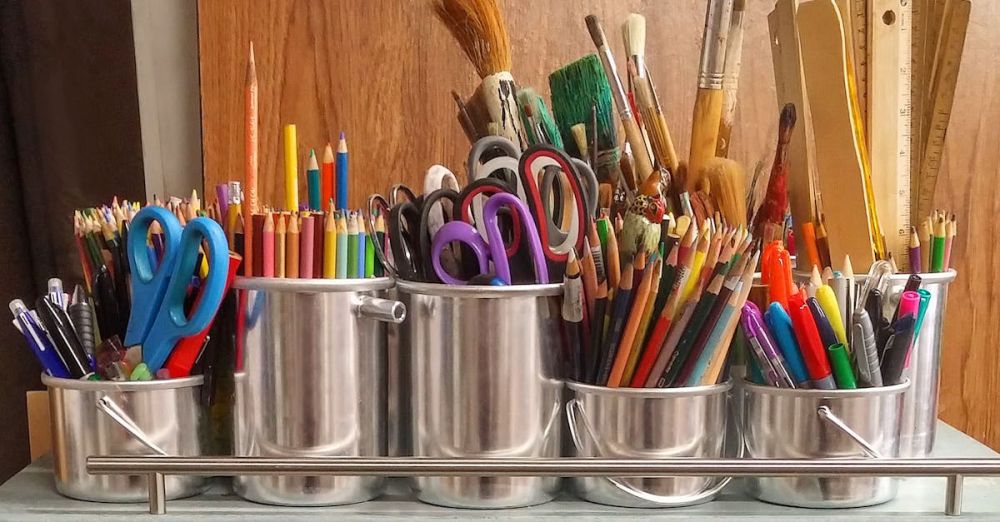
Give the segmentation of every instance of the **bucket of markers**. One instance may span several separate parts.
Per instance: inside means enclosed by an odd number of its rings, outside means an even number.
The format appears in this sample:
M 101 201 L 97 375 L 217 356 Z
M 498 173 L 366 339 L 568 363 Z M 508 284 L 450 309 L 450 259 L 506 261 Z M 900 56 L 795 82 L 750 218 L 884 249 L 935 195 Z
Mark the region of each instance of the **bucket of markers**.
M 163 455 L 193 457 L 209 454 L 208 414 L 201 401 L 202 375 L 176 379 L 141 381 L 98 381 L 58 378 L 43 373 L 42 381 L 48 389 L 51 416 L 53 463 L 56 489 L 60 494 L 77 499 L 102 502 L 148 502 L 148 475 L 92 475 L 87 472 L 86 460 L 89 456 L 106 455 Z M 166 495 L 169 500 L 201 494 L 207 484 L 207 477 L 171 475 L 165 478 Z
M 560 304 L 563 285 L 463 286 L 397 281 L 398 298 L 407 305 L 408 317 L 400 329 L 401 374 L 410 381 L 400 385 L 408 394 L 412 456 L 447 458 L 555 458 L 561 456 L 563 383 L 561 379 Z M 559 492 L 559 477 L 510 477 L 464 476 L 460 477 L 417 477 L 414 482 L 420 501 L 452 507 L 490 509 L 529 506 L 549 501 Z
M 748 457 L 758 459 L 827 459 L 868 457 L 876 459 L 899 458 L 903 396 L 909 386 L 908 380 L 896 385 L 854 389 L 794 389 L 747 383 L 743 385 L 744 408 L 744 431 Z M 894 477 L 750 477 L 747 482 L 749 493 L 760 500 L 783 505 L 816 508 L 843 508 L 869 506 L 887 502 L 896 497 L 899 479 Z
M 611 388 L 571 382 L 567 384 L 572 396 L 566 405 L 566 414 L 576 457 L 633 459 L 700 458 L 723 458 L 727 444 L 727 396 L 732 387 L 730 382 L 709 385 L 678 388 Z M 695 477 L 641 477 L 637 478 L 581 477 L 573 480 L 577 494 L 588 501 L 613 506 L 643 508 L 688 506 L 710 501 L 730 482 L 731 478 Z
M 387 324 L 402 322 L 407 310 L 397 301 L 385 299 L 393 285 L 392 278 L 352 279 L 301 279 L 253 277 L 237 279 L 234 285 L 240 292 L 240 311 L 237 321 L 237 358 L 233 434 L 236 457 L 387 457 Z M 234 476 L 234 491 L 245 499 L 268 504 L 304 506 L 335 505 L 362 502 L 380 495 L 384 487 L 384 476 L 288 476 Z

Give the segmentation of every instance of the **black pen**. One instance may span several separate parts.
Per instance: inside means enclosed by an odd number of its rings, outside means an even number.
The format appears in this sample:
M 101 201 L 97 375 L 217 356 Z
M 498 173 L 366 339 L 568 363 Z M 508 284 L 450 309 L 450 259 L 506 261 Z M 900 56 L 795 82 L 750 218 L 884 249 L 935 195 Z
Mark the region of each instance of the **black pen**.
M 915 316 L 907 315 L 898 320 L 893 327 L 893 332 L 888 341 L 881 360 L 881 372 L 884 385 L 900 384 L 902 374 L 910 347 L 912 343 L 915 323 Z
M 61 355 L 71 376 L 78 379 L 86 376 L 92 371 L 89 360 L 73 328 L 71 321 L 66 313 L 60 306 L 43 296 L 36 299 L 36 312 L 54 345 L 56 349 Z

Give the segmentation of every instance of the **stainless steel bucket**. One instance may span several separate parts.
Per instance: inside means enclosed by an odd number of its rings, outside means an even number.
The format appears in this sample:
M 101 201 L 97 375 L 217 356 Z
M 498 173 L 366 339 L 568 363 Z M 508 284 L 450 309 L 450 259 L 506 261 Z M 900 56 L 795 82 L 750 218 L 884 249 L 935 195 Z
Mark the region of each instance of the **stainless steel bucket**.
M 405 317 L 405 309 L 400 303 L 379 298 L 394 284 L 390 278 L 351 280 L 244 278 L 234 284 L 242 291 L 240 324 L 243 338 L 243 354 L 237 361 L 234 425 L 234 447 L 236 456 L 299 457 L 375 457 L 387 455 L 387 399 L 386 364 L 387 322 L 399 322 Z M 235 493 L 251 501 L 271 504 L 304 506 L 358 503 L 375 497 L 382 493 L 384 477 L 338 476 L 240 476 L 233 479 Z
M 410 315 L 400 329 L 401 353 L 411 356 L 400 364 L 410 372 L 409 394 L 412 455 L 423 457 L 488 458 L 493 457 L 554 458 L 560 456 L 562 429 L 561 341 L 559 333 L 561 285 L 525 285 L 501 287 L 463 287 L 398 281 L 397 290 Z M 556 477 L 422 477 L 415 480 L 419 500 L 443 506 L 474 508 L 504 508 L 534 505 L 551 500 L 558 491 L 560 479 Z
M 744 383 L 744 429 L 748 455 L 752 458 L 854 458 L 866 456 L 877 458 L 895 458 L 899 456 L 899 441 L 903 394 L 910 385 L 907 381 L 893 386 L 847 390 L 787 389 Z M 761 500 L 779 504 L 804 507 L 837 508 L 868 506 L 888 502 L 897 494 L 898 479 L 890 477 L 754 477 L 747 480 L 750 494 Z
M 42 381 L 48 388 L 50 411 L 55 483 L 57 491 L 63 495 L 77 499 L 102 502 L 148 502 L 148 477 L 144 475 L 91 475 L 86 471 L 87 456 L 164 454 L 179 456 L 204 456 L 208 447 L 207 414 L 200 401 L 201 376 L 159 381 L 96 381 L 61 379 L 42 374 Z M 208 478 L 195 476 L 167 476 L 165 480 L 167 499 L 188 497 L 203 492 Z
M 934 445 L 937 422 L 943 325 L 945 321 L 948 287 L 957 275 L 953 269 L 947 272 L 921 274 L 922 281 L 921 288 L 927 290 L 931 296 L 920 332 L 912 349 L 909 366 L 902 375 L 911 381 L 911 386 L 904 396 L 900 442 L 900 458 L 920 458 L 929 456 Z M 891 281 L 891 302 L 894 306 L 909 276 L 902 274 L 894 276 Z
M 727 395 L 732 387 L 731 383 L 684 388 L 648 389 L 608 388 L 571 382 L 567 384 L 572 396 L 565 406 L 576 457 L 651 459 L 687 457 L 696 458 L 722 458 L 726 446 L 727 420 Z M 731 479 L 717 479 L 709 477 L 657 477 L 635 478 L 583 477 L 574 479 L 575 488 L 581 497 L 591 502 L 622 507 L 676 507 L 698 504 L 712 500 Z

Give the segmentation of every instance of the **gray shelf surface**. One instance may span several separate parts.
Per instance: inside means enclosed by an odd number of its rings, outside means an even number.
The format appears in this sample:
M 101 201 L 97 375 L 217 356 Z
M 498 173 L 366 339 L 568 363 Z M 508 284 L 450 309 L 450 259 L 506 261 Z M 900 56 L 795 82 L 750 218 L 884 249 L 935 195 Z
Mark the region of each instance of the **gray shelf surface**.
M 591 504 L 566 493 L 550 503 L 528 508 L 484 511 L 451 509 L 432 506 L 416 501 L 402 480 L 392 480 L 388 492 L 376 500 L 348 506 L 313 508 L 276 507 L 251 503 L 232 494 L 225 480 L 219 479 L 206 494 L 187 499 L 167 501 L 167 515 L 149 515 L 147 504 L 104 504 L 72 500 L 61 496 L 54 490 L 50 460 L 46 457 L 31 464 L 0 487 L 0 520 L 39 521 L 44 520 L 103 521 L 132 519 L 140 515 L 157 520 L 278 520 L 289 521 L 334 520 L 341 522 L 353 520 L 472 520 L 573 518 L 579 521 L 634 517 L 647 519 L 710 520 L 725 519 L 744 520 L 808 519 L 820 521 L 884 519 L 900 520 L 971 519 L 1000 520 L 1000 478 L 965 478 L 963 513 L 959 519 L 944 516 L 945 478 L 902 478 L 898 497 L 889 503 L 868 508 L 823 510 L 784 507 L 756 501 L 745 494 L 741 480 L 734 481 L 715 501 L 697 506 L 671 509 L 624 509 Z M 941 421 L 934 456 L 996 458 L 999 454 Z

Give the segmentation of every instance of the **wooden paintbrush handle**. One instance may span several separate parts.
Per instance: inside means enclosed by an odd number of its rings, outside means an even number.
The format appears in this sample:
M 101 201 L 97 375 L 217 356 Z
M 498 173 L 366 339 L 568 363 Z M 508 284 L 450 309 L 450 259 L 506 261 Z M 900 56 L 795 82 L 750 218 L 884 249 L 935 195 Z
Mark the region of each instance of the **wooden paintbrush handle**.
M 631 118 L 622 120 L 627 140 L 631 146 L 631 150 L 635 161 L 635 166 L 638 176 L 638 180 L 640 184 L 649 176 L 653 169 L 652 162 L 640 128 L 634 118 Z
M 688 192 L 693 192 L 701 186 L 702 175 L 700 171 L 707 161 L 714 157 L 717 146 L 724 95 L 722 90 L 714 89 L 699 88 L 694 108 L 690 151 L 685 188 Z

